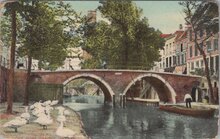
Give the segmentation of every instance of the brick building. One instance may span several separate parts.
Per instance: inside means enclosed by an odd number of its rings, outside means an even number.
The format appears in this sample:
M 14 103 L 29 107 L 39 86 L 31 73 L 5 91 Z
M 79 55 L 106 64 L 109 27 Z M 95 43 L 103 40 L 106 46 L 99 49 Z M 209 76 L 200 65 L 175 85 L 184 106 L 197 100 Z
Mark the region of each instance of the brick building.
M 187 73 L 186 62 L 186 53 L 188 40 L 187 37 L 187 31 L 184 31 L 180 33 L 181 34 L 177 36 L 175 40 L 175 55 L 176 59 L 175 68 L 173 73 L 181 74 L 185 74 Z

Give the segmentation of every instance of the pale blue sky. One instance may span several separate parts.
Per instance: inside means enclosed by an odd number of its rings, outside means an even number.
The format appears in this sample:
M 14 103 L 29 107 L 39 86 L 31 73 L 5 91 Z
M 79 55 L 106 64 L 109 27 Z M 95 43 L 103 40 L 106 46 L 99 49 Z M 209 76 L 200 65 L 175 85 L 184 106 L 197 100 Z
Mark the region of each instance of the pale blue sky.
M 147 17 L 149 20 L 149 25 L 153 27 L 160 30 L 164 33 L 172 33 L 176 31 L 178 28 L 180 23 L 184 25 L 184 15 L 182 12 L 182 8 L 178 3 L 178 1 L 134 1 L 136 4 L 138 8 L 139 6 L 142 10 L 143 8 L 143 16 Z M 82 14 L 87 14 L 87 11 L 96 9 L 100 3 L 97 1 L 68 1 L 77 12 L 82 12 Z M 98 13 L 98 19 L 100 19 L 100 15 Z

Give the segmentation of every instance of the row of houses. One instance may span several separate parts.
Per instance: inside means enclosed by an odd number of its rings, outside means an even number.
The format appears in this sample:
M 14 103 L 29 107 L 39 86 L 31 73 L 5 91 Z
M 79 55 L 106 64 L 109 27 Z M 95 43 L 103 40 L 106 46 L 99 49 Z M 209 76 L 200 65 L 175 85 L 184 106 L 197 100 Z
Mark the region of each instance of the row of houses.
M 180 29 L 171 34 L 161 34 L 161 37 L 165 39 L 165 45 L 164 45 L 162 50 L 160 50 L 161 59 L 159 62 L 155 63 L 154 71 L 161 72 L 170 72 L 180 74 L 186 74 L 190 75 L 195 74 L 196 70 L 204 70 L 204 62 L 202 56 L 196 47 L 194 42 L 193 41 L 193 33 L 190 27 L 188 26 L 183 30 L 181 26 L 180 24 Z M 209 67 L 212 72 L 211 73 L 212 76 L 218 76 L 219 66 L 219 62 L 218 41 L 218 34 L 215 34 L 202 43 L 200 47 L 202 47 L 206 55 Z M 206 33 L 203 29 L 198 33 L 198 40 L 201 41 L 206 37 Z

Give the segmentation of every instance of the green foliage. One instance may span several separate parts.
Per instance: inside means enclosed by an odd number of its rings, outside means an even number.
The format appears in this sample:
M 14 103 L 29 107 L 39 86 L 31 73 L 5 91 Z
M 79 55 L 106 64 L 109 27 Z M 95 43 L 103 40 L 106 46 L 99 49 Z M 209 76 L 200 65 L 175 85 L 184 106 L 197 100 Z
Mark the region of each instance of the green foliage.
M 6 47 L 8 47 L 11 45 L 11 41 L 12 37 L 11 39 L 12 33 L 11 23 L 12 21 L 10 13 L 9 15 L 10 10 L 7 10 L 8 8 L 10 9 L 12 8 L 8 5 L 5 5 L 8 7 L 5 12 L 4 11 L 4 15 L 2 17 L 1 15 L 0 26 L 0 34 L 3 34 L 0 37 L 0 38 L 3 42 Z M 16 24 L 17 22 L 16 26 L 17 30 L 20 30 L 22 27 L 21 16 L 17 15 L 16 17 L 17 19 Z
M 74 28 L 77 22 L 80 22 L 81 19 L 73 9 L 71 9 L 70 5 L 57 2 L 33 1 L 22 0 L 17 3 L 17 16 L 18 22 L 17 26 L 19 26 L 17 29 L 17 39 L 19 44 L 18 51 L 18 55 L 22 57 L 27 56 L 31 56 L 31 58 L 39 60 L 39 67 L 42 68 L 53 70 L 62 65 L 63 65 L 63 62 L 67 56 L 69 47 L 76 47 L 80 45 L 79 42 L 80 39 L 79 36 L 73 36 L 64 30 L 69 27 Z M 6 45 L 9 46 L 10 40 L 10 33 L 11 35 L 10 26 L 10 16 L 7 15 L 11 8 L 6 8 L 9 9 L 5 11 L 5 15 L 6 15 L 2 21 L 2 26 L 1 31 L 5 34 L 3 40 Z
M 98 8 L 102 14 L 103 17 L 107 19 L 110 23 L 102 21 L 92 25 L 86 26 L 85 31 L 86 38 L 85 43 L 84 49 L 92 55 L 92 59 L 86 60 L 83 64 L 83 68 L 101 68 L 101 64 L 105 61 L 107 62 L 107 68 L 134 69 L 148 69 L 152 67 L 154 62 L 159 60 L 159 47 L 162 46 L 163 40 L 158 36 L 162 33 L 159 31 L 157 31 L 153 28 L 149 27 L 147 18 L 141 18 L 142 10 L 138 8 L 135 4 L 130 1 L 126 0 L 122 0 L 118 1 L 114 0 L 107 0 L 104 4 L 99 7 Z
M 82 85 L 89 80 L 85 79 L 75 79 L 77 80 L 73 80 L 69 82 L 66 86 L 69 87 L 78 87 Z
M 205 72 L 203 68 L 195 68 L 195 71 L 190 73 L 192 74 L 193 75 L 205 76 Z
M 212 20 L 217 17 L 218 17 L 218 8 L 217 4 L 213 3 L 210 3 L 206 1 L 200 2 L 202 1 L 198 1 L 189 0 L 182 2 L 179 3 L 184 7 L 183 11 L 185 14 L 186 15 L 185 20 L 190 26 L 191 24 L 195 32 L 202 30 L 206 31 L 208 37 L 213 34 L 217 33 L 218 31 L 218 22 L 215 21 L 217 20 Z
M 5 45 L 6 46 L 10 46 L 10 42 L 11 38 L 10 35 L 11 37 L 11 31 L 10 30 L 11 26 L 9 20 L 10 22 L 10 17 L 6 16 L 3 16 L 1 20 L 0 27 L 1 25 L 0 31 L 2 35 L 1 34 L 1 39 Z
M 194 72 L 191 72 L 192 75 L 197 75 L 201 76 L 206 77 L 206 74 L 204 68 L 195 68 Z M 218 72 L 215 76 L 214 71 L 214 69 L 210 68 L 209 73 L 209 75 L 212 75 L 211 77 L 213 78 L 211 79 L 218 79 Z

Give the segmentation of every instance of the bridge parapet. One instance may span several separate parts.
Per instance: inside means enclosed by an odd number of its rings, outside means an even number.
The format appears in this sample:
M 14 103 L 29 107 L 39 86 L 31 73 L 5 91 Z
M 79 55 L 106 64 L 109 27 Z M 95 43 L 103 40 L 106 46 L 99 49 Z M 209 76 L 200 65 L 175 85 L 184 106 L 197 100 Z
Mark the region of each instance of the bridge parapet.
M 33 83 L 57 84 L 66 84 L 72 80 L 83 78 L 90 80 L 94 82 L 102 88 L 105 93 L 106 91 L 105 97 L 106 95 L 106 101 L 112 101 L 113 96 L 114 94 L 117 102 L 119 99 L 119 95 L 122 94 L 126 95 L 126 93 L 133 84 L 139 80 L 144 79 L 150 82 L 153 87 L 157 90 L 159 97 L 161 101 L 171 102 L 174 103 L 183 101 L 183 98 L 186 93 L 190 93 L 192 88 L 196 83 L 200 81 L 201 77 L 197 76 L 191 76 L 175 74 L 168 73 L 164 73 L 152 72 L 140 70 L 112 70 L 109 69 L 105 70 L 82 70 L 66 71 L 44 72 L 32 72 Z

